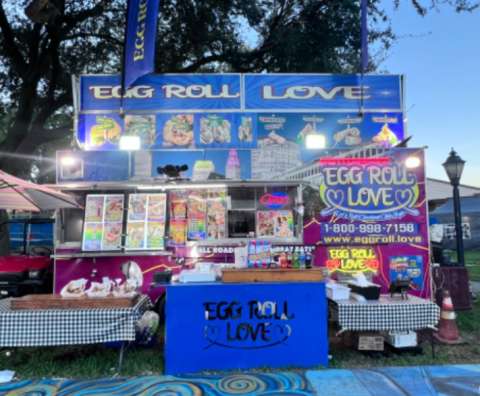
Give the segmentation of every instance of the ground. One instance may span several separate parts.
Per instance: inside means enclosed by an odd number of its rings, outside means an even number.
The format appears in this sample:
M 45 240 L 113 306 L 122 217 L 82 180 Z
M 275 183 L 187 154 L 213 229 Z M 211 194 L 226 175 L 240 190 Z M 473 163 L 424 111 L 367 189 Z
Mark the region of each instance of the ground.
M 15 350 L 4 349 L 0 351 L 0 368 L 15 370 L 18 378 L 64 377 L 69 378 L 89 378 L 111 376 L 115 374 L 118 355 L 118 349 L 99 346 L 82 347 L 26 348 Z M 465 343 L 460 345 L 450 346 L 436 345 L 436 357 L 432 358 L 430 347 L 428 343 L 424 343 L 424 353 L 419 355 L 408 354 L 384 356 L 363 354 L 351 348 L 343 348 L 332 346 L 330 368 L 363 368 L 393 366 L 407 366 L 474 363 L 480 365 L 480 293 L 471 311 L 457 313 L 457 323 Z M 163 370 L 163 349 L 161 343 L 161 336 L 155 348 L 143 348 L 128 349 L 121 374 L 130 376 L 139 375 L 161 374 Z M 480 250 L 466 253 L 466 262 L 472 280 L 480 281 Z
M 75 378 L 89 378 L 110 376 L 114 375 L 118 357 L 118 349 L 95 346 L 87 347 L 83 346 L 72 348 L 59 347 L 51 348 L 26 348 L 13 351 L 4 349 L 0 354 L 0 367 L 16 371 L 18 378 L 33 378 L 52 377 Z M 424 344 L 424 353 L 420 355 L 407 354 L 384 356 L 363 354 L 353 349 L 332 347 L 330 367 L 335 368 L 366 368 L 392 366 L 411 366 L 426 365 L 480 363 L 480 299 L 476 299 L 472 311 L 458 313 L 457 323 L 465 343 L 460 345 L 451 346 L 435 345 L 436 357 L 432 358 L 430 347 L 428 343 Z M 154 348 L 135 348 L 127 351 L 122 374 L 130 376 L 142 375 L 161 374 L 163 369 L 162 347 L 160 343 Z
M 469 251 L 465 253 L 465 259 L 467 268 L 469 272 L 470 280 L 476 281 L 479 282 L 480 280 L 480 250 L 472 250 L 474 251 Z

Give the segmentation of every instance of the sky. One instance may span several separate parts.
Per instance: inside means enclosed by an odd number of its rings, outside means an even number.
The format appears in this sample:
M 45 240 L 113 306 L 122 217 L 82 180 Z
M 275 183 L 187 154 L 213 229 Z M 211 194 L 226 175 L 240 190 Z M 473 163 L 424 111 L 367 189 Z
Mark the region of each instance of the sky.
M 387 59 L 378 68 L 393 74 L 402 74 L 406 75 L 405 86 L 405 104 L 408 134 L 413 136 L 408 146 L 413 147 L 429 146 L 426 152 L 427 176 L 447 180 L 445 172 L 441 165 L 446 159 L 452 146 L 466 162 L 465 169 L 461 180 L 462 184 L 480 186 L 480 18 L 480 9 L 470 13 L 455 13 L 451 7 L 443 6 L 439 11 L 431 10 L 424 18 L 418 15 L 408 1 L 403 1 L 399 10 L 393 10 L 391 6 L 393 1 L 383 0 L 391 18 L 393 31 L 400 38 L 389 51 Z

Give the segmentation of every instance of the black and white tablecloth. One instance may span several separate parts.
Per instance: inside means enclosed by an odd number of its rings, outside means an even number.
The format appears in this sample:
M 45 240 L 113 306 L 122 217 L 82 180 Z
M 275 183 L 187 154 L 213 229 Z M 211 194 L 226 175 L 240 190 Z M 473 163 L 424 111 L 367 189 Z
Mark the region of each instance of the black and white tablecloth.
M 440 314 L 440 308 L 434 303 L 428 300 L 409 295 L 408 300 L 401 300 L 397 297 L 393 298 L 387 295 L 381 295 L 379 300 L 373 301 L 359 302 L 352 300 L 329 301 L 335 320 L 338 321 L 339 326 L 342 331 L 395 331 L 416 330 L 435 327 L 438 322 Z
M 134 306 L 129 308 L 75 309 L 23 310 L 10 310 L 10 299 L 0 300 L 0 347 L 21 347 L 90 344 L 117 341 L 135 341 L 135 326 L 140 317 L 150 306 L 150 299 L 146 296 L 142 296 Z

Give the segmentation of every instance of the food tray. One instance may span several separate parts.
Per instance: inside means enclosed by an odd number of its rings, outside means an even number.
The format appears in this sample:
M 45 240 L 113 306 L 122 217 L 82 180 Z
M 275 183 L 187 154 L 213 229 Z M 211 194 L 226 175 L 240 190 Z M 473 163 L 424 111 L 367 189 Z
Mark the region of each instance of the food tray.
M 18 298 L 12 298 L 10 306 L 11 310 L 34 310 L 57 309 L 83 309 L 106 308 L 130 308 L 135 305 L 140 295 L 138 295 L 131 297 L 104 297 L 100 298 L 84 297 L 70 298 L 72 297 L 63 297 L 59 295 L 45 294 L 46 295 L 39 294 L 35 295 L 29 295 Z
M 355 284 L 351 283 L 348 283 L 348 287 L 350 288 L 352 293 L 355 293 L 363 296 L 367 300 L 378 300 L 380 295 L 380 291 L 381 287 L 379 285 L 359 286 Z
M 260 282 L 286 282 L 290 281 L 307 282 L 316 282 L 324 279 L 324 274 L 322 269 L 318 268 L 319 269 L 224 269 L 222 272 L 222 279 L 224 283 Z

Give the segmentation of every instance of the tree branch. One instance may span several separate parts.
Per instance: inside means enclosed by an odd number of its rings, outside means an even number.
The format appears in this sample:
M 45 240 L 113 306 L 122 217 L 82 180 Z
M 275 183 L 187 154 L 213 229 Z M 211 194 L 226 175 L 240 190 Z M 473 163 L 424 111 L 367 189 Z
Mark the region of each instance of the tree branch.
M 47 99 L 43 105 L 42 104 L 42 109 L 37 115 L 33 121 L 35 125 L 39 125 L 43 126 L 49 117 L 56 111 L 60 108 L 66 105 L 70 104 L 72 99 L 71 93 L 70 91 L 64 93 L 52 101 Z
M 104 40 L 108 40 L 112 42 L 112 43 L 116 45 L 123 46 L 123 41 L 111 36 L 106 34 L 95 33 L 87 34 L 89 33 L 85 33 L 81 32 L 83 33 L 78 33 L 67 35 L 61 38 L 61 41 L 73 40 L 77 38 L 96 38 Z
M 63 22 L 65 23 L 65 27 L 62 29 L 62 33 L 65 33 L 69 31 L 77 24 L 81 23 L 87 19 L 94 16 L 100 15 L 104 11 L 106 3 L 108 5 L 109 2 L 105 1 L 102 1 L 90 9 L 83 10 L 76 13 L 65 15 L 63 18 Z
M 224 54 L 223 55 L 215 54 L 217 55 L 212 55 L 204 57 L 201 58 L 189 65 L 181 69 L 180 72 L 185 73 L 193 72 L 197 70 L 198 70 L 198 68 L 209 63 L 217 61 L 226 61 L 228 57 Z
M 72 130 L 73 132 L 72 126 L 65 126 L 61 127 L 48 129 L 43 128 L 41 132 L 42 140 L 42 142 L 46 143 L 57 140 L 66 138 L 68 135 L 73 133 Z
M 17 72 L 22 76 L 27 72 L 27 66 L 19 49 L 16 43 L 14 33 L 9 23 L 4 10 L 3 6 L 3 2 L 4 1 L 0 0 L 0 29 L 3 34 L 4 50 L 8 55 L 14 66 Z

